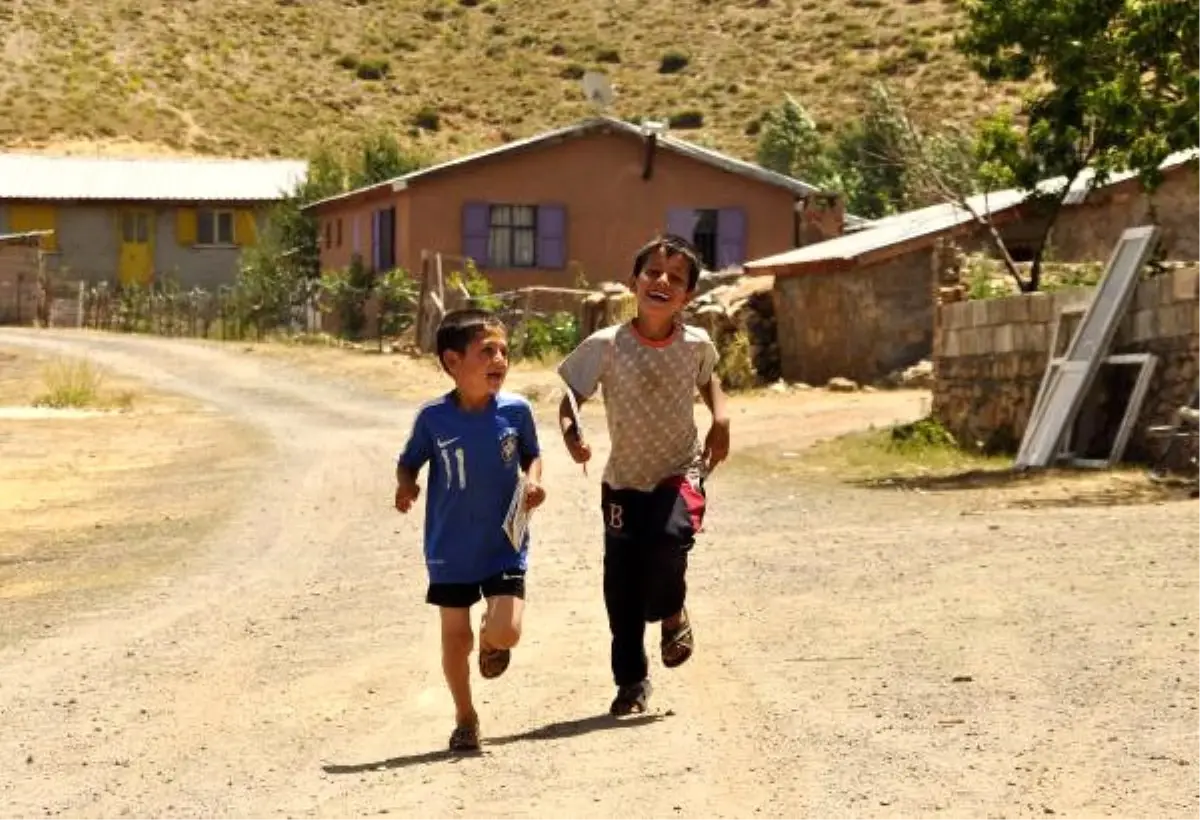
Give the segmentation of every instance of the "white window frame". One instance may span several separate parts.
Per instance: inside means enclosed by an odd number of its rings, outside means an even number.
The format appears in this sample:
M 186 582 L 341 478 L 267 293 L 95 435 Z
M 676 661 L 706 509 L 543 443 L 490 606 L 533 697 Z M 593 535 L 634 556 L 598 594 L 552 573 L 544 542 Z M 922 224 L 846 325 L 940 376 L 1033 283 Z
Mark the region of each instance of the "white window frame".
M 197 224 L 196 243 L 198 247 L 232 247 L 236 245 L 235 237 L 236 231 L 235 223 L 236 219 L 234 210 L 223 208 L 201 208 L 196 211 Z M 228 216 L 228 239 L 223 239 L 220 234 L 221 216 Z M 203 226 L 207 220 L 211 233 L 211 241 L 203 241 Z
M 516 269 L 533 269 L 538 267 L 537 239 L 538 235 L 538 205 L 511 203 L 491 203 L 489 209 L 488 266 L 493 268 Z M 528 258 L 518 260 L 518 233 L 529 243 Z M 528 220 L 518 219 L 518 215 Z

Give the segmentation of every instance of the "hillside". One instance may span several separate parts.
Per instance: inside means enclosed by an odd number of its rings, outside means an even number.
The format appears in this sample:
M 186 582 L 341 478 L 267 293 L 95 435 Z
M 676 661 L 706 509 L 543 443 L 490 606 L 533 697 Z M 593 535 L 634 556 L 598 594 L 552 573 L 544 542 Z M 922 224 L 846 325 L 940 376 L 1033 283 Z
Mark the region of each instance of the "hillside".
M 905 90 L 925 115 L 963 122 L 985 114 L 1013 93 L 984 87 L 951 48 L 958 17 L 956 0 L 597 0 L 201 0 L 147 3 L 138 0 L 18 0 L 0 5 L 0 146 L 26 148 L 248 155 L 303 155 L 311 146 L 378 128 L 393 129 L 432 157 L 445 157 L 574 121 L 590 112 L 577 79 L 585 68 L 600 68 L 611 76 L 618 97 L 610 113 L 622 117 L 702 115 L 703 127 L 680 135 L 749 158 L 753 153 L 752 124 L 787 91 L 797 96 L 820 121 L 834 122 L 853 113 L 866 83 L 882 78 Z

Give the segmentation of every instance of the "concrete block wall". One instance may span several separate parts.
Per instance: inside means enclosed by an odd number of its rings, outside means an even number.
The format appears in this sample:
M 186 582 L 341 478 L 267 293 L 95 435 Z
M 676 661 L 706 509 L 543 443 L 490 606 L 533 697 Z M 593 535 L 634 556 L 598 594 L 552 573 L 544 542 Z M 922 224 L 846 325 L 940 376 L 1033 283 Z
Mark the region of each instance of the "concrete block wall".
M 1029 416 L 1049 357 L 1056 322 L 1062 311 L 1077 311 L 1063 321 L 1058 341 L 1061 352 L 1091 300 L 1093 288 L 1077 288 L 1053 293 L 1037 293 L 992 300 L 979 300 L 940 305 L 936 311 L 933 356 L 935 375 L 933 414 L 965 444 L 981 446 L 992 451 L 1016 451 Z M 1160 445 L 1143 436 L 1147 426 L 1170 423 L 1175 408 L 1187 402 L 1197 383 L 1200 339 L 1200 267 L 1180 267 L 1140 283 L 1109 353 L 1151 352 L 1160 358 L 1136 430 L 1126 452 L 1127 460 L 1152 457 Z

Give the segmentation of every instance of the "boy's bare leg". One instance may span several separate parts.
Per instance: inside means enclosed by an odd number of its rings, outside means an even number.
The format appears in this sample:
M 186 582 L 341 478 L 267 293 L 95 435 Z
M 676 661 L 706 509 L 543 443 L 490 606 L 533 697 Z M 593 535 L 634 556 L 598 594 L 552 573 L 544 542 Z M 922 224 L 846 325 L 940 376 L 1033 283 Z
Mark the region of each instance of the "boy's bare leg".
M 521 636 L 525 600 L 509 595 L 491 597 L 486 600 L 487 609 L 480 635 L 480 650 L 506 650 L 516 646 Z
M 442 661 L 443 671 L 455 705 L 457 726 L 473 726 L 478 723 L 478 717 L 472 702 L 469 658 L 474 642 L 469 608 L 440 608 L 441 620 Z

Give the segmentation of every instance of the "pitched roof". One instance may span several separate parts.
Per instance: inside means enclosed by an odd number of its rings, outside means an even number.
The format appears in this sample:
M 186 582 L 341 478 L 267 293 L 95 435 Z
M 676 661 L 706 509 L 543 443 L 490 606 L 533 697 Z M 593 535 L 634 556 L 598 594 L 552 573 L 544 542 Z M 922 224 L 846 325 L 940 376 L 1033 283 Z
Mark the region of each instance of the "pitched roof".
M 790 275 L 818 268 L 850 267 L 868 258 L 881 259 L 915 246 L 922 247 L 933 243 L 936 238 L 973 221 L 972 213 L 955 203 L 944 203 L 875 220 L 862 229 L 833 239 L 747 262 L 744 267 L 749 274 Z M 996 216 L 1016 212 L 1016 208 L 1028 198 L 1029 192 L 1018 189 L 1007 189 L 968 198 L 971 209 L 982 216 Z M 1138 176 L 1134 171 L 1113 172 L 1102 185 L 1095 186 L 1095 173 L 1089 168 L 1072 183 L 1064 202 L 1069 206 L 1083 203 L 1090 192 L 1119 184 Z M 1170 154 L 1159 167 L 1166 171 L 1200 157 L 1200 148 Z M 1061 190 L 1067 179 L 1061 176 L 1042 181 L 1037 187 L 1042 193 Z
M 646 134 L 643 127 L 610 117 L 597 117 L 587 119 L 573 125 L 553 130 L 447 161 L 382 182 L 316 201 L 305 206 L 306 210 L 333 202 L 352 198 L 367 192 L 387 189 L 400 190 L 424 178 L 460 168 L 469 164 L 518 152 L 606 129 L 641 138 Z M 788 176 L 774 172 L 755 164 L 664 134 L 659 134 L 657 143 L 659 147 L 726 171 L 785 189 L 802 196 L 819 192 L 818 188 Z M 858 219 L 847 215 L 848 220 Z
M 82 157 L 9 153 L 0 155 L 0 200 L 210 201 L 223 202 L 277 201 L 302 181 L 307 171 L 307 162 L 291 160 L 173 159 L 152 158 L 140 159 Z

